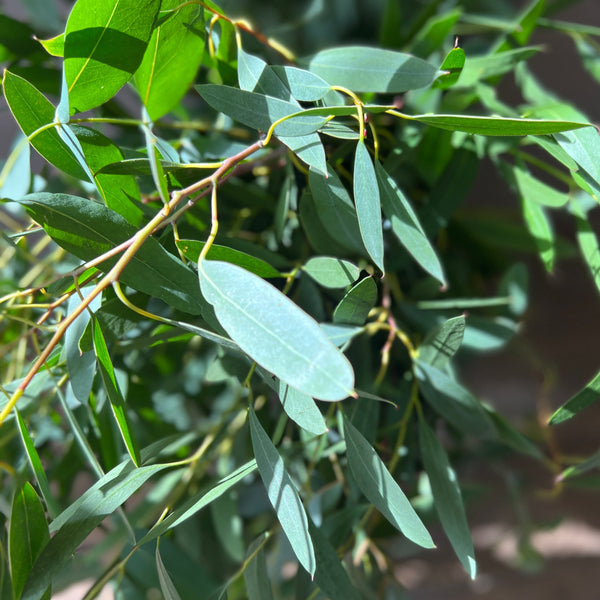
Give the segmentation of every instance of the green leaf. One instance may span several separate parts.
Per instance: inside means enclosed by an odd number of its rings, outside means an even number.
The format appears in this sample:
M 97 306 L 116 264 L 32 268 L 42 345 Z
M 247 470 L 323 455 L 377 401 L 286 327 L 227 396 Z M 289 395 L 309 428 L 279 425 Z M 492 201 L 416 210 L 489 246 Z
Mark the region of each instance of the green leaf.
M 509 175 L 509 178 L 513 180 L 521 197 L 541 205 L 555 208 L 559 208 L 565 205 L 569 200 L 569 196 L 567 192 L 563 193 L 537 179 L 525 170 L 519 167 L 506 164 L 502 164 L 502 170 Z
M 65 37 L 64 32 L 52 38 L 44 40 L 38 39 L 37 40 L 44 48 L 49 55 L 62 58 L 64 57 L 64 41 Z
M 573 396 L 564 404 L 554 412 L 549 421 L 549 425 L 555 425 L 570 419 L 578 413 L 600 399 L 600 371 L 593 379 L 589 381 L 587 385 Z
M 235 264 L 263 278 L 272 278 L 281 277 L 281 273 L 268 263 L 258 258 L 248 254 L 225 246 L 212 244 L 207 254 L 207 258 L 213 260 L 219 260 Z M 176 242 L 178 247 L 189 260 L 193 262 L 197 262 L 201 251 L 205 244 L 203 241 L 184 239 Z
M 321 327 L 328 337 L 336 346 L 340 347 L 357 335 L 363 331 L 363 327 L 358 327 L 340 324 L 330 323 L 320 323 Z
M 249 415 L 251 438 L 259 473 L 267 491 L 269 499 L 277 514 L 278 519 L 285 534 L 288 539 L 295 554 L 301 564 L 312 577 L 315 573 L 316 563 L 313 545 L 309 532 L 306 512 L 292 480 L 285 468 L 284 462 L 259 422 L 254 410 L 250 406 Z
M 54 496 L 51 492 L 48 480 L 40 458 L 25 424 L 16 406 L 14 410 L 19 431 L 31 467 L 35 476 L 39 488 L 47 508 L 48 512 L 51 517 L 55 517 L 59 512 L 58 504 Z
M 381 209 L 379 190 L 375 173 L 375 169 L 364 140 L 359 140 L 356 150 L 354 166 L 353 181 L 354 198 L 362 240 L 369 255 L 377 267 L 384 273 L 383 254 L 384 254 Z
M 432 329 L 426 336 L 422 344 L 419 348 L 419 359 L 424 362 L 436 368 L 441 369 L 445 367 L 449 360 L 458 350 L 463 340 L 466 324 L 464 316 L 459 316 L 448 320 Z
M 422 458 L 431 485 L 435 506 L 446 534 L 452 545 L 457 556 L 472 580 L 476 575 L 476 565 L 473 545 L 460 490 L 455 474 L 450 465 L 445 451 L 434 432 L 430 428 L 423 419 L 419 419 L 419 439 Z
M 600 247 L 595 233 L 585 213 L 577 199 L 578 198 L 574 198 L 571 204 L 571 210 L 575 218 L 577 229 L 576 235 L 581 254 L 596 285 L 596 287 L 600 292 Z
M 296 67 L 286 66 L 271 66 L 272 71 L 280 78 L 296 100 L 300 102 L 315 102 L 322 99 L 331 90 L 331 86 L 320 77 L 313 73 Z
M 524 219 L 528 230 L 532 236 L 537 247 L 539 256 L 548 272 L 552 272 L 554 265 L 556 256 L 554 236 L 551 224 L 542 206 L 524 197 L 521 198 Z
M 121 216 L 109 209 L 90 200 L 64 194 L 37 193 L 26 196 L 19 201 L 55 242 L 82 260 L 90 260 L 122 243 L 133 236 L 137 230 L 126 222 Z M 196 275 L 178 259 L 164 249 L 155 238 L 150 237 L 135 255 L 120 277 L 120 281 L 138 290 L 159 298 L 178 309 L 191 314 L 200 314 L 203 301 L 198 293 Z M 109 259 L 98 266 L 103 270 L 110 270 L 116 259 Z
M 33 487 L 27 482 L 15 494 L 12 505 L 9 535 L 9 551 L 12 582 L 15 597 L 20 598 L 26 582 L 36 560 L 49 541 L 50 537 L 43 507 Z M 51 584 L 49 582 L 42 592 Z
M 132 431 L 127 414 L 127 408 L 118 384 L 116 378 L 112 362 L 107 348 L 105 339 L 99 321 L 94 317 L 92 321 L 93 340 L 94 350 L 98 363 L 99 370 L 103 384 L 110 402 L 111 408 L 123 440 L 134 464 L 139 467 L 141 462 L 138 445 Z
M 595 127 L 588 127 L 578 131 L 564 132 L 554 136 L 560 146 L 585 172 L 593 181 L 596 185 L 596 187 L 600 186 L 600 168 L 596 158 L 600 149 L 600 136 Z M 576 111 L 575 116 L 579 118 L 581 114 Z
M 161 11 L 175 9 L 169 17 L 154 28 L 142 60 L 135 74 L 135 85 L 151 120 L 155 121 L 173 109 L 191 86 L 201 62 L 204 50 L 204 34 L 203 9 L 197 5 L 190 5 L 179 8 L 182 3 L 178 0 L 162 0 Z
M 363 326 L 371 309 L 374 307 L 377 300 L 377 287 L 372 277 L 366 277 L 353 286 L 345 295 L 334 310 L 333 319 L 334 323 L 339 324 L 354 325 Z
M 435 114 L 425 115 L 408 116 L 409 119 L 450 131 L 461 131 L 466 133 L 493 136 L 518 136 L 551 134 L 586 127 L 590 124 L 580 122 L 555 120 L 523 119 L 496 117 Z
M 361 596 L 351 581 L 338 556 L 335 549 L 328 538 L 309 518 L 309 530 L 314 546 L 317 567 L 314 578 L 315 582 L 327 596 L 331 600 L 360 600 Z
M 172 580 L 167 571 L 162 560 L 159 550 L 159 545 L 157 542 L 155 557 L 158 576 L 162 593 L 165 600 L 182 600 L 174 585 Z
M 121 504 L 129 498 L 153 475 L 169 467 L 169 465 L 160 464 L 137 468 L 128 459 L 110 471 L 77 499 L 50 524 L 50 532 L 54 534 L 36 561 L 24 589 L 22 600 L 39 600 L 48 586 L 71 558 L 77 548 L 93 530 L 108 516 L 113 514 Z
M 214 528 L 222 549 L 231 559 L 237 563 L 244 562 L 245 546 L 243 537 L 244 531 L 243 521 L 238 509 L 238 496 L 231 493 L 225 493 L 217 500 L 210 504 L 211 515 Z
M 311 397 L 296 390 L 279 381 L 279 390 L 278 394 L 283 408 L 287 415 L 297 424 L 305 430 L 316 435 L 322 435 L 328 431 L 325 421 L 319 409 Z
M 455 29 L 456 23 L 461 16 L 462 11 L 458 9 L 444 11 L 441 15 L 436 14 L 429 18 L 425 24 L 419 30 L 411 44 L 410 49 L 410 53 L 422 58 L 426 58 L 443 47 Z M 446 70 L 445 60 L 440 70 Z
M 264 534 L 251 543 L 247 552 L 247 559 L 252 557 L 244 572 L 244 580 L 248 596 L 248 600 L 272 600 L 273 597 L 270 580 L 267 570 L 264 548 L 263 549 L 264 539 L 267 534 Z
M 434 83 L 434 87 L 442 89 L 447 89 L 454 85 L 458 80 L 462 72 L 466 59 L 464 51 L 462 48 L 456 47 L 451 50 L 445 58 L 440 68 L 443 73 Z
M 334 170 L 328 166 L 326 176 L 314 169 L 309 170 L 309 181 L 313 199 L 320 222 L 324 225 L 331 238 L 343 248 L 363 254 L 365 251 L 361 241 L 361 236 L 356 211 L 349 194 Z
M 397 238 L 400 242 L 425 271 L 429 273 L 444 285 L 446 282 L 442 266 L 413 209 L 394 180 L 378 162 L 375 162 L 375 170 L 381 196 L 382 207 L 385 215 L 391 221 L 392 229 Z
M 331 401 L 341 400 L 353 394 L 354 374 L 351 366 L 347 359 L 328 339 L 315 321 L 282 293 L 264 280 L 236 265 L 218 261 L 202 261 L 199 265 L 200 286 L 204 296 L 214 307 L 217 318 L 232 339 L 256 362 L 292 387 L 314 398 Z
M 511 425 L 509 421 L 491 408 L 486 405 L 484 408 L 493 422 L 498 439 L 507 446 L 517 451 L 530 456 L 538 460 L 543 461 L 545 457 L 536 444 L 526 437 Z
M 6 70 L 3 79 L 4 96 L 15 119 L 25 135 L 29 136 L 42 127 L 54 122 L 55 108 L 49 100 L 30 83 L 24 79 Z M 55 127 L 51 127 L 32 137 L 30 141 L 33 147 L 50 163 L 66 173 L 79 179 L 88 180 L 87 176 L 65 143 L 60 137 Z
M 158 524 L 149 531 L 137 544 L 142 545 L 160 536 L 184 522 L 215 500 L 219 498 L 225 493 L 257 469 L 256 461 L 251 460 L 235 470 L 230 474 L 222 479 L 213 486 L 202 491 L 189 499 L 181 506 L 176 509 Z
M 283 82 L 273 71 L 269 65 L 262 59 L 246 52 L 240 47 L 238 47 L 238 79 L 241 90 L 253 92 L 280 99 L 295 105 L 297 112 L 301 110 L 300 106 L 293 97 L 289 88 Z
M 117 92 L 130 78 L 139 66 L 144 55 L 160 5 L 160 0 L 105 0 L 101 3 L 94 0 L 78 0 L 70 13 L 65 30 L 64 55 L 64 69 L 68 90 L 71 109 L 71 114 L 88 110 L 102 104 L 114 96 Z
M 413 542 L 425 548 L 433 548 L 434 544 L 430 535 L 407 498 L 373 448 L 355 427 L 350 422 L 345 415 L 343 420 L 344 438 L 346 443 L 348 463 L 353 476 L 364 495 L 385 517 L 394 526 Z
M 424 362 L 416 361 L 416 374 L 419 380 L 419 388 L 426 400 L 439 415 L 459 430 L 480 437 L 494 437 L 495 429 L 487 413 L 477 399 L 467 390 L 444 372 Z
M 322 286 L 329 288 L 344 288 L 353 283 L 358 279 L 360 269 L 355 265 L 349 261 L 325 256 L 311 257 L 301 269 Z
M 418 58 L 398 52 L 377 48 L 361 46 L 349 46 L 323 50 L 310 58 L 308 62 L 309 70 L 318 75 L 331 85 L 345 87 L 355 92 L 398 93 L 426 86 L 432 83 L 438 74 L 438 69 Z
M 223 85 L 205 84 L 194 87 L 211 107 L 252 128 L 266 133 L 274 122 L 282 118 L 297 113 L 299 108 L 296 104 L 272 97 Z M 275 130 L 275 135 L 307 164 L 321 172 L 326 173 L 325 153 L 318 134 L 314 133 L 306 134 L 307 128 L 315 131 L 323 125 L 323 118 L 318 116 L 298 116 L 280 124 Z

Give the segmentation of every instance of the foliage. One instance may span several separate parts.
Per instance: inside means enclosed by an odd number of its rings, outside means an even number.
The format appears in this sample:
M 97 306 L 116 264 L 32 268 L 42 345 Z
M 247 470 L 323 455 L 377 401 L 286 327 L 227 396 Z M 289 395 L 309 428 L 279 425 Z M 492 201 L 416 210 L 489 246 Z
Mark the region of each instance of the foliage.
M 254 27 L 208 0 L 77 0 L 61 33 L 0 16 L 4 99 L 21 131 L 0 173 L 3 224 L 0 293 L 2 350 L 0 596 L 36 600 L 73 580 L 94 577 L 89 599 L 111 582 L 118 598 L 145 598 L 153 587 L 166 598 L 380 598 L 400 587 L 392 567 L 399 554 L 428 556 L 438 537 L 437 518 L 469 577 L 476 577 L 476 563 L 462 491 L 453 468 L 482 457 L 500 467 L 511 452 L 527 454 L 545 468 L 542 450 L 460 383 L 455 356 L 501 349 L 514 336 L 527 308 L 527 272 L 514 257 L 537 253 L 548 272 L 574 248 L 554 233 L 550 214 L 558 210 L 575 218 L 580 253 L 598 286 L 598 242 L 586 218 L 600 192 L 599 137 L 584 115 L 539 85 L 526 63 L 542 49 L 529 41 L 538 26 L 574 37 L 585 67 L 598 77 L 597 29 L 553 20 L 553 3 L 534 0 L 515 18 L 509 3 L 463 2 L 386 2 L 366 14 L 358 43 L 351 29 L 352 10 L 331 18 L 314 3 L 303 16 L 292 3 L 271 3 Z M 481 162 L 492 164 L 519 198 L 522 215 L 462 209 Z M 598 376 L 551 418 L 559 424 L 598 398 Z M 513 78 L 524 100 L 517 109 L 502 101 L 502 81 Z M 298 55 L 262 31 L 286 24 Z M 597 456 L 564 472 L 564 479 L 598 466 Z M 30 170 L 30 147 L 46 161 L 38 174 Z M 93 530 L 102 535 L 85 552 L 77 549 Z M 61 22 L 48 3 L 46 26 Z

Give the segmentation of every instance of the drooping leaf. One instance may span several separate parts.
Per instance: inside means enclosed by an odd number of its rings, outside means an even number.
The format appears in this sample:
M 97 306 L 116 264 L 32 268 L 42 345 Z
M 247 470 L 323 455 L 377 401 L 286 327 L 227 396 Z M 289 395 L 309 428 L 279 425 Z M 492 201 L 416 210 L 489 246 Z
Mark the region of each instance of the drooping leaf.
M 340 400 L 352 394 L 354 379 L 352 367 L 344 355 L 329 341 L 316 322 L 290 300 L 269 283 L 240 267 L 225 262 L 204 260 L 199 265 L 200 287 L 205 298 L 213 305 L 218 320 L 233 340 L 256 362 L 292 387 L 314 398 L 331 401 Z
M 401 243 L 422 268 L 443 284 L 446 282 L 442 266 L 438 257 L 423 229 L 414 211 L 395 181 L 386 172 L 377 161 L 375 167 L 381 198 L 382 207 L 385 215 L 391 222 L 393 232 Z
M 135 73 L 135 85 L 151 120 L 155 121 L 173 109 L 191 86 L 201 62 L 204 49 L 204 36 L 203 9 L 198 5 L 189 5 L 179 8 L 182 3 L 177 0 L 162 0 L 161 10 L 175 10 L 173 14 L 154 28 L 141 62 Z
M 244 558 L 245 549 L 243 521 L 239 511 L 237 502 L 238 496 L 231 493 L 225 493 L 217 500 L 210 504 L 211 516 L 215 531 L 222 548 L 229 557 L 237 563 L 241 563 Z
M 274 73 L 272 69 L 265 61 L 258 57 L 244 51 L 243 48 L 239 47 L 237 56 L 238 62 L 238 80 L 240 89 L 265 95 L 283 100 L 296 106 L 296 112 L 301 110 L 300 105 L 295 101 L 288 86 Z
M 246 477 L 255 471 L 257 467 L 255 460 L 251 460 L 235 470 L 208 489 L 203 490 L 190 498 L 181 506 L 176 509 L 139 540 L 138 544 L 142 545 L 160 536 L 181 524 L 214 501 L 236 485 Z
M 417 361 L 416 375 L 419 379 L 419 388 L 426 400 L 439 415 L 459 430 L 479 437 L 494 436 L 494 428 L 489 417 L 477 399 L 465 388 L 441 370 L 421 361 Z
M 334 170 L 328 166 L 326 175 L 312 168 L 309 173 L 309 181 L 312 195 L 319 219 L 323 223 L 332 239 L 341 246 L 355 252 L 364 253 L 356 211 L 349 194 Z
M 419 348 L 419 359 L 439 369 L 443 369 L 446 365 L 451 357 L 457 352 L 462 342 L 465 330 L 466 324 L 464 316 L 460 316 L 448 320 L 432 329 L 427 335 Z
M 600 292 L 600 246 L 595 233 L 585 213 L 577 199 L 574 199 L 571 204 L 571 209 L 575 217 L 577 231 L 576 235 L 581 254 L 596 285 L 596 287 Z
M 301 269 L 322 286 L 329 288 L 344 288 L 353 283 L 358 279 L 360 269 L 351 262 L 346 260 L 323 256 L 317 256 L 309 259 Z
M 29 136 L 42 127 L 53 123 L 55 114 L 55 108 L 49 100 L 30 83 L 24 79 L 6 70 L 4 74 L 3 83 L 4 96 L 15 119 L 25 135 Z M 86 174 L 54 127 L 50 127 L 31 138 L 30 142 L 37 151 L 49 162 L 66 173 L 81 180 L 87 180 Z
M 182 600 L 169 574 L 166 569 L 159 551 L 159 544 L 157 544 L 155 553 L 156 565 L 160 585 L 164 600 Z
M 390 474 L 385 465 L 372 447 L 357 429 L 350 422 L 345 416 L 343 422 L 349 467 L 360 489 L 367 498 L 385 517 L 394 526 L 413 542 L 425 548 L 433 548 L 434 544 L 430 535 L 402 490 Z
M 286 413 L 294 422 L 307 431 L 316 435 L 321 435 L 327 432 L 327 427 L 324 419 L 319 409 L 311 397 L 296 390 L 279 381 L 279 398 L 283 408 Z
M 135 234 L 136 230 L 115 212 L 90 200 L 65 194 L 38 193 L 29 195 L 18 201 L 59 245 L 83 260 L 90 260 L 124 242 Z M 162 247 L 155 238 L 150 237 L 142 246 L 122 273 L 120 281 L 134 288 L 159 298 L 178 309 L 191 314 L 200 314 L 203 301 L 197 291 L 197 281 L 195 273 Z M 100 269 L 107 270 L 114 265 L 115 259 L 110 259 L 98 265 Z
M 545 206 L 556 208 L 564 206 L 570 198 L 566 192 L 562 193 L 533 176 L 525 170 L 519 167 L 505 164 L 503 167 L 504 172 L 508 174 L 515 184 L 521 197 L 525 198 L 529 201 Z
M 264 260 L 238 250 L 217 244 L 212 244 L 207 254 L 207 258 L 211 260 L 219 260 L 236 264 L 257 275 L 264 278 L 272 278 L 281 277 L 281 273 Z M 204 246 L 204 242 L 196 240 L 183 239 L 176 242 L 178 247 L 189 260 L 193 262 L 197 262 L 201 251 Z
M 438 73 L 437 68 L 417 57 L 385 49 L 361 46 L 349 46 L 323 50 L 310 58 L 308 62 L 309 70 L 318 75 L 331 85 L 344 87 L 356 92 L 398 93 L 426 86 L 433 82 Z
M 108 516 L 112 514 L 153 475 L 169 467 L 169 465 L 160 464 L 138 468 L 128 459 L 110 471 L 77 499 L 50 524 L 50 532 L 54 534 L 44 548 L 35 563 L 24 588 L 22 600 L 39 600 L 48 586 L 72 556 L 79 544 Z
M 315 573 L 316 563 L 313 545 L 308 528 L 308 522 L 305 510 L 294 484 L 285 467 L 284 462 L 259 422 L 254 410 L 250 407 L 249 412 L 250 428 L 253 447 L 259 472 L 264 484 L 271 503 L 277 514 L 278 519 L 289 541 L 296 556 L 301 564 L 312 577 Z
M 476 571 L 476 565 L 473 545 L 460 490 L 454 472 L 449 463 L 447 455 L 435 434 L 423 419 L 419 419 L 419 437 L 421 453 L 426 471 L 431 485 L 435 506 L 445 532 L 453 547 L 455 552 L 471 579 L 475 579 Z
M 12 505 L 9 535 L 9 550 L 12 584 L 15 597 L 20 598 L 26 582 L 36 560 L 50 539 L 48 528 L 43 507 L 33 487 L 27 482 L 15 494 Z M 47 587 L 51 584 L 48 582 Z
M 370 311 L 375 305 L 377 298 L 377 287 L 372 277 L 366 277 L 353 286 L 345 295 L 336 307 L 333 314 L 333 321 L 337 324 L 354 325 L 363 326 Z
M 372 260 L 379 269 L 384 272 L 383 256 L 384 252 L 380 197 L 374 165 L 365 144 L 364 140 L 359 140 L 356 150 L 353 177 L 353 188 L 357 217 L 363 243 Z
M 78 0 L 70 13 L 65 30 L 64 54 L 65 58 L 64 67 L 71 108 L 71 114 L 88 110 L 102 104 L 114 96 L 119 89 L 129 80 L 140 64 L 144 55 L 160 5 L 160 0 L 106 0 L 100 3 L 95 0 Z
M 549 425 L 556 425 L 572 418 L 578 413 L 600 399 L 600 371 L 594 378 L 587 383 L 587 385 L 573 396 L 564 404 L 554 412 L 549 421 Z
M 248 600 L 272 600 L 273 597 L 270 580 L 267 570 L 265 555 L 263 547 L 265 533 L 251 543 L 247 552 L 247 558 L 252 557 L 244 572 L 244 581 L 246 585 L 246 590 L 248 594 Z
M 497 117 L 432 114 L 430 115 L 416 115 L 408 117 L 409 119 L 450 131 L 460 131 L 472 134 L 491 136 L 511 136 L 542 135 L 551 134 L 588 127 L 588 123 L 569 121 L 533 119 L 521 119 Z
M 461 16 L 462 10 L 458 8 L 457 9 L 445 11 L 441 14 L 434 14 L 419 30 L 411 44 L 410 49 L 410 53 L 422 58 L 427 58 L 434 52 L 440 49 L 453 33 L 457 21 Z M 440 68 L 442 71 L 447 70 L 446 63 L 448 56 Z
M 138 446 L 131 427 L 127 413 L 127 408 L 116 378 L 112 362 L 100 324 L 96 318 L 92 318 L 92 324 L 94 351 L 98 362 L 98 367 L 111 407 L 113 414 L 125 445 L 134 464 L 139 467 L 141 462 Z
M 554 235 L 551 223 L 542 206 L 524 197 L 521 198 L 524 220 L 529 232 L 532 236 L 537 247 L 539 256 L 548 272 L 553 272 L 556 255 L 554 239 Z

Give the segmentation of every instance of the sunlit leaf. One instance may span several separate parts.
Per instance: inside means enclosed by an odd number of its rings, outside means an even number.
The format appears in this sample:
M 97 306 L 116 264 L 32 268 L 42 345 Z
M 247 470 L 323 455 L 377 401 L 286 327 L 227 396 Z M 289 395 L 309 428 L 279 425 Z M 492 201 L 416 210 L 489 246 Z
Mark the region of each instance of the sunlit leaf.
M 317 256 L 309 259 L 301 269 L 318 283 L 327 288 L 344 288 L 353 283 L 358 279 L 360 269 L 352 263 L 346 260 L 323 256 Z
M 333 315 L 333 321 L 337 324 L 355 325 L 362 326 L 365 322 L 370 311 L 375 305 L 377 298 L 377 287 L 372 277 L 366 277 L 353 286 L 345 295 L 335 308 Z
M 555 425 L 570 419 L 583 410 L 600 399 L 600 372 L 594 378 L 587 383 L 587 385 L 573 396 L 564 404 L 554 412 L 549 421 L 549 425 Z
M 466 325 L 464 316 L 460 316 L 448 320 L 432 329 L 427 335 L 419 348 L 419 359 L 439 369 L 443 369 L 446 365 L 451 357 L 456 353 L 462 342 Z
M 250 427 L 253 447 L 259 472 L 283 530 L 287 537 L 297 558 L 310 575 L 314 575 L 316 566 L 313 544 L 309 533 L 306 512 L 293 482 L 285 468 L 284 462 L 262 427 L 252 407 L 249 411 Z
M 384 515 L 387 520 L 405 535 L 408 539 L 425 548 L 433 548 L 434 544 L 430 535 L 402 490 L 390 474 L 385 465 L 372 447 L 357 429 L 350 422 L 348 418 L 344 417 L 344 436 L 346 443 L 348 462 L 352 473 L 360 489 L 370 502 Z
M 214 307 L 218 320 L 231 337 L 253 360 L 291 386 L 312 397 L 323 400 L 340 400 L 352 394 L 354 378 L 352 367 L 346 358 L 328 339 L 315 321 L 273 286 L 255 275 L 236 265 L 218 261 L 202 261 L 199 266 L 200 284 L 203 295 Z
M 311 397 L 296 390 L 279 381 L 279 398 L 286 414 L 297 424 L 307 431 L 316 435 L 320 435 L 327 432 L 327 427 L 324 419 L 319 409 Z
M 466 59 L 464 50 L 458 47 L 451 50 L 445 58 L 440 68 L 440 70 L 445 73 L 439 77 L 434 83 L 434 87 L 443 89 L 447 89 L 454 85 L 458 80 L 465 64 Z

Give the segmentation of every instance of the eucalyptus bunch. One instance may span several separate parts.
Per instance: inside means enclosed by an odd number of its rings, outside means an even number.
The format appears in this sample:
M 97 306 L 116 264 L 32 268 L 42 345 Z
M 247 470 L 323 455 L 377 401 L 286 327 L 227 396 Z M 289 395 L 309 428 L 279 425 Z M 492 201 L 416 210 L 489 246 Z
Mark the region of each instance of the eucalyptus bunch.
M 118 598 L 147 598 L 154 588 L 166 598 L 386 598 L 403 584 L 394 577 L 393 563 L 417 552 L 426 561 L 442 528 L 469 577 L 476 576 L 476 561 L 460 486 L 448 456 L 461 464 L 484 457 L 502 469 L 504 456 L 520 452 L 557 471 L 567 466 L 546 460 L 542 449 L 459 382 L 455 356 L 502 348 L 514 336 L 527 308 L 527 270 L 515 260 L 515 251 L 537 254 L 549 272 L 569 244 L 554 237 L 549 211 L 569 211 L 577 223 L 580 254 L 599 285 L 600 253 L 587 217 L 600 191 L 599 134 L 585 116 L 541 86 L 526 64 L 541 48 L 527 44 L 540 25 L 574 37 L 591 72 L 598 76 L 597 29 L 551 20 L 552 7 L 542 0 L 531 2 L 517 17 L 469 11 L 460 2 L 386 3 L 385 10 L 368 15 L 380 23 L 379 40 L 327 46 L 299 55 L 246 20 L 237 19 L 210 0 L 77 0 L 61 34 L 45 39 L 35 27 L 0 16 L 4 99 L 21 131 L 0 173 L 3 224 L 0 293 L 2 350 L 0 595 L 8 600 L 49 598 L 52 590 L 84 577 L 95 580 L 85 598 L 94 598 L 110 581 Z M 461 208 L 483 160 L 492 162 L 519 198 L 523 216 L 487 216 Z M 558 423 L 595 400 L 600 385 L 596 379 L 552 417 Z M 525 103 L 516 109 L 501 100 L 498 87 L 505 75 L 513 76 Z M 319 34 L 323 19 L 308 12 L 298 24 Z M 31 174 L 30 149 L 43 158 L 41 171 Z M 263 10 L 289 19 L 289 6 L 274 5 Z M 562 475 L 573 476 L 596 464 L 594 458 Z M 94 531 L 91 546 L 77 550 Z

